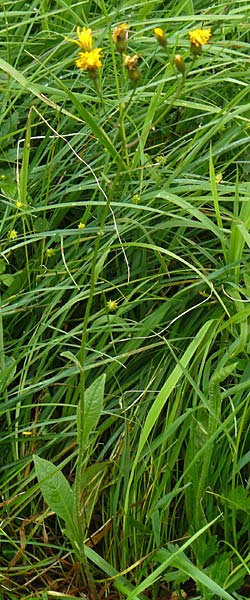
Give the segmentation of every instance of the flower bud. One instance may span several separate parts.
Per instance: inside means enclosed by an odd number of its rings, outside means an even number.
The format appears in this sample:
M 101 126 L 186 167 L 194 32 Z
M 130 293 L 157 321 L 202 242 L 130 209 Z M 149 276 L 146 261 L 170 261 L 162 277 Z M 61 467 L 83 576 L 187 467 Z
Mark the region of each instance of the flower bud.
M 160 45 L 164 48 L 166 48 L 167 43 L 165 33 L 162 28 L 158 27 L 154 28 L 154 34 L 156 39 L 159 44 Z
M 185 72 L 185 63 L 183 58 L 180 54 L 176 54 L 174 59 L 174 63 L 178 71 L 184 76 Z

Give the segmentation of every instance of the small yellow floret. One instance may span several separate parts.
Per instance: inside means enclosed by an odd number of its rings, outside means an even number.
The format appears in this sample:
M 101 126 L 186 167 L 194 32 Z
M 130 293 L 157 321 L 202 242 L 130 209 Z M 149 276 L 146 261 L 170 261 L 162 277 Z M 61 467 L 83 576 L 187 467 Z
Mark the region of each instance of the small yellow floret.
M 7 236 L 9 240 L 13 240 L 17 238 L 18 235 L 16 230 L 15 229 L 11 229 L 10 231 L 9 229 Z
M 109 300 L 107 303 L 107 309 L 109 312 L 113 312 L 118 309 L 118 304 L 116 300 Z
M 81 222 L 79 222 L 78 226 L 78 230 L 79 228 L 80 230 L 85 228 L 85 224 Z

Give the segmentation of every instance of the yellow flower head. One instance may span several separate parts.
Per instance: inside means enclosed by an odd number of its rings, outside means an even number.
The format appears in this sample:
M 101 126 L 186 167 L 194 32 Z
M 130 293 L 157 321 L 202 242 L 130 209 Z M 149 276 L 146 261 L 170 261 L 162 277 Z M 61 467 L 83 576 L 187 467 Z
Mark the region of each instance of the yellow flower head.
M 211 37 L 211 29 L 209 28 L 207 29 L 197 29 L 189 32 L 190 48 L 191 52 L 195 55 L 200 53 L 203 45 L 208 43 Z
M 84 51 L 91 51 L 93 46 L 92 33 L 92 29 L 83 27 L 82 30 L 80 26 L 78 26 L 77 29 L 78 40 L 74 40 L 72 39 L 66 38 L 66 40 L 76 44 Z
M 165 48 L 167 44 L 165 33 L 163 29 L 159 27 L 155 27 L 157 28 L 154 28 L 154 34 L 157 41 L 161 46 Z
M 118 306 L 118 304 L 116 300 L 109 300 L 107 303 L 107 308 L 108 312 L 113 312 L 117 310 Z
M 136 84 L 139 80 L 141 77 L 141 72 L 137 66 L 140 57 L 137 53 L 133 56 L 125 56 L 124 59 L 124 65 L 127 69 L 128 71 L 128 77 Z
M 129 71 L 133 70 L 137 68 L 138 61 L 140 57 L 138 54 L 133 55 L 135 56 L 125 56 L 124 60 L 124 64 L 125 66 Z
M 17 234 L 18 235 L 16 230 L 15 229 L 11 229 L 10 231 L 9 229 L 7 236 L 9 240 L 13 240 L 17 238 Z
M 101 56 L 102 58 L 102 48 L 95 48 L 88 52 L 80 52 L 79 54 L 79 58 L 75 61 L 77 67 L 83 70 L 88 70 L 86 71 L 94 73 L 97 69 L 102 67 Z
M 78 230 L 79 228 L 80 230 L 85 228 L 85 224 L 83 222 L 79 222 L 78 226 Z
M 122 53 L 126 50 L 128 39 L 128 28 L 126 23 L 123 23 L 114 29 L 112 36 L 116 46 L 117 51 L 121 53 Z

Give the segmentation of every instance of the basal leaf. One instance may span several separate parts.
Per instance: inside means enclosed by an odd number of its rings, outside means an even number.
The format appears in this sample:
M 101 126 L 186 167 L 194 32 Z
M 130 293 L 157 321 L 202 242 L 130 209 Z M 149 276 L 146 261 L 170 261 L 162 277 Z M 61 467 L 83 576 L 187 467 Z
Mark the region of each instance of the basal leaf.
M 56 515 L 64 520 L 70 533 L 74 533 L 73 510 L 73 493 L 67 480 L 61 471 L 51 462 L 33 454 L 33 456 L 36 474 L 41 490 L 43 496 L 50 509 L 56 513 Z

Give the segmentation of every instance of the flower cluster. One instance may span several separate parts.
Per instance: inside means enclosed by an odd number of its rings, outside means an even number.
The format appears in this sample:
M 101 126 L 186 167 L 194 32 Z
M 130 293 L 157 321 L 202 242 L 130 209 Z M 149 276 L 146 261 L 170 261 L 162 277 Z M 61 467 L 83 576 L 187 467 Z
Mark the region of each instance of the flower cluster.
M 78 38 L 77 40 L 66 38 L 67 40 L 76 44 L 81 49 L 75 62 L 76 66 L 80 69 L 88 72 L 91 79 L 96 79 L 99 70 L 102 66 L 102 48 L 93 48 L 93 44 L 92 29 L 78 26 L 76 30 Z M 136 84 L 141 77 L 141 72 L 138 67 L 138 63 L 140 56 L 137 54 L 130 56 L 124 54 L 127 48 L 129 31 L 126 23 L 122 23 L 113 30 L 112 37 L 117 51 L 124 56 L 124 65 L 127 70 L 128 78 Z M 194 58 L 202 52 L 202 46 L 210 42 L 211 34 L 211 28 L 205 29 L 196 29 L 189 32 L 190 51 Z M 160 27 L 154 27 L 154 33 L 155 37 L 160 46 L 167 50 L 167 41 L 165 31 Z M 184 60 L 180 54 L 175 54 L 174 63 L 178 71 L 185 77 L 185 70 L 186 68 Z
M 102 48 L 93 48 L 93 44 L 92 31 L 90 28 L 81 27 L 77 27 L 77 32 L 78 40 L 69 39 L 67 38 L 68 41 L 75 43 L 81 48 L 82 52 L 79 52 L 78 58 L 74 61 L 77 67 L 82 70 L 86 70 L 89 74 L 90 78 L 95 79 L 97 76 L 98 69 L 102 67 L 102 61 L 101 63 L 102 53 Z
M 196 29 L 189 32 L 190 51 L 193 56 L 194 57 L 200 54 L 202 50 L 202 46 L 206 44 L 210 41 L 211 35 L 211 28 L 205 29 Z M 154 34 L 157 41 L 163 48 L 166 48 L 167 44 L 166 36 L 164 30 L 157 26 L 154 30 Z M 183 58 L 180 54 L 176 54 L 174 59 L 174 63 L 178 71 L 182 74 L 183 78 L 185 78 L 186 65 Z

